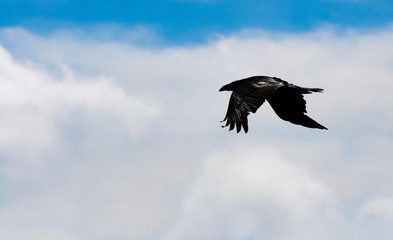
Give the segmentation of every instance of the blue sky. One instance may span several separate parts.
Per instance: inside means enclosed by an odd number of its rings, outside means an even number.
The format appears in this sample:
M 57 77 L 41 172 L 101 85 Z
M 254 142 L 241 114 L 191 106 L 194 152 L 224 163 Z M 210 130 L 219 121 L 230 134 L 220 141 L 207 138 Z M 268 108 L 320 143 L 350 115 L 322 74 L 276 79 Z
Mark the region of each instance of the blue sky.
M 44 0 L 32 1 L 4 0 L 0 5 L 0 238 L 10 240 L 40 240 L 44 239 L 85 240 L 109 239 L 168 240 L 200 239 L 253 240 L 304 240 L 393 239 L 393 100 L 393 30 L 392 1 L 196 1 L 90 1 Z M 229 92 L 218 92 L 219 88 L 232 81 L 254 75 L 271 75 L 303 87 L 322 88 L 324 92 L 305 95 L 308 115 L 330 130 L 307 129 L 279 119 L 266 101 L 257 112 L 249 115 L 249 133 L 237 133 L 221 127 L 230 96 Z
M 367 29 L 379 27 L 384 27 L 392 21 L 393 3 L 388 0 L 379 0 L 375 1 L 365 0 L 354 1 L 338 0 L 303 0 L 294 2 L 289 0 L 281 1 L 263 1 L 247 0 L 243 1 L 227 0 L 175 0 L 171 1 L 165 0 L 127 1 L 121 0 L 116 2 L 103 0 L 93 1 L 63 0 L 35 1 L 5 0 L 1 2 L 0 19 L 0 26 L 21 26 L 38 33 L 50 32 L 60 28 L 85 28 L 102 24 L 115 24 L 127 27 L 131 27 L 140 25 L 150 27 L 158 34 L 162 35 L 166 41 L 176 43 L 202 41 L 207 39 L 211 33 L 219 33 L 223 34 L 235 32 L 245 28 L 261 28 L 269 31 L 290 32 L 309 31 L 324 25 L 331 24 L 345 28 L 363 28 Z

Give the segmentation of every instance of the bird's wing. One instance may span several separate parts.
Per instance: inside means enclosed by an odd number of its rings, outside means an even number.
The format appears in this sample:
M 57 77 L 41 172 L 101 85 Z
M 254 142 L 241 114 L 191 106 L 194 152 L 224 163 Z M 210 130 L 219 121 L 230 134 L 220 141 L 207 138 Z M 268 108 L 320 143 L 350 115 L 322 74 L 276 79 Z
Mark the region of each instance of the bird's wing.
M 273 82 L 253 81 L 255 82 L 250 82 L 243 85 L 234 91 L 231 95 L 226 115 L 223 121 L 227 120 L 226 121 L 225 127 L 229 125 L 229 130 L 233 130 L 236 124 L 237 132 L 240 132 L 242 125 L 247 134 L 248 128 L 248 122 L 247 117 L 250 112 L 255 113 L 260 106 L 264 103 L 265 99 L 269 96 L 279 87 L 284 84 L 281 82 Z
M 270 96 L 267 99 L 273 109 L 280 118 L 289 122 L 311 128 L 328 129 L 306 115 L 306 102 L 303 97 L 302 93 L 305 94 L 313 92 L 321 92 L 323 89 L 303 88 L 289 85 L 278 89 Z

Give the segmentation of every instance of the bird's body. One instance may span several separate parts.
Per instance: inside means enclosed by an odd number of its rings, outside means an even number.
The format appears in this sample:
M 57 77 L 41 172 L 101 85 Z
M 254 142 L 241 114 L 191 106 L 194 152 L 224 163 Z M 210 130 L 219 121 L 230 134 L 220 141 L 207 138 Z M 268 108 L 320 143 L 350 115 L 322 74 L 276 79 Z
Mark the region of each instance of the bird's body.
M 314 92 L 322 92 L 324 89 L 316 88 L 305 88 L 294 85 L 275 77 L 261 76 L 255 76 L 244 79 L 235 81 L 222 87 L 219 91 L 233 91 L 231 95 L 227 112 L 224 121 L 226 121 L 226 125 L 222 127 L 229 126 L 229 130 L 233 130 L 236 125 L 237 132 L 240 132 L 241 128 L 247 133 L 248 129 L 248 122 L 247 117 L 250 112 L 255 113 L 259 107 L 263 104 L 266 99 L 269 102 L 273 109 L 280 118 L 289 122 L 311 128 L 328 129 L 306 115 L 306 102 L 303 97 L 303 94 L 308 94 Z

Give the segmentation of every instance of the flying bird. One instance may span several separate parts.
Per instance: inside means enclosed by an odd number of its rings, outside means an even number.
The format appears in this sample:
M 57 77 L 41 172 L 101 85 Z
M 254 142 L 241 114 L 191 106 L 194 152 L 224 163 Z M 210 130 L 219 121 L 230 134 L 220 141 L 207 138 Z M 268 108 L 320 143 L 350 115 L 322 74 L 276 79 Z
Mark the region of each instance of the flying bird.
M 254 76 L 251 77 L 235 81 L 223 86 L 219 91 L 232 91 L 226 115 L 222 122 L 226 121 L 226 123 L 223 127 L 229 126 L 229 130 L 233 130 L 236 125 L 237 132 L 240 132 L 242 127 L 247 134 L 248 130 L 248 121 L 247 116 L 251 113 L 249 112 L 255 113 L 260 106 L 267 100 L 277 115 L 283 120 L 310 128 L 328 129 L 306 115 L 306 102 L 303 97 L 303 94 L 308 94 L 314 92 L 322 92 L 324 89 L 316 88 L 305 88 L 294 85 L 275 77 L 261 76 Z

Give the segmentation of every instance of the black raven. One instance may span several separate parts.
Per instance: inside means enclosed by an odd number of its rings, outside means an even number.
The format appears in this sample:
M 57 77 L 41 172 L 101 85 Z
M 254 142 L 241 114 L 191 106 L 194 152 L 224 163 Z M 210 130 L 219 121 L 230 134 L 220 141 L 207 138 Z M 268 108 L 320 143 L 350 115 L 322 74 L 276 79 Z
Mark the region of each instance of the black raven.
M 296 124 L 311 128 L 328 129 L 304 114 L 308 111 L 306 111 L 306 102 L 304 99 L 302 94 L 308 94 L 314 92 L 322 92 L 324 89 L 316 88 L 304 88 L 294 85 L 275 77 L 261 76 L 255 76 L 244 79 L 238 80 L 223 86 L 219 91 L 233 91 L 231 95 L 227 112 L 223 122 L 226 120 L 226 125 L 221 127 L 225 127 L 229 126 L 229 130 L 233 130 L 236 124 L 237 132 L 240 132 L 242 127 L 243 127 L 246 134 L 248 131 L 248 122 L 247 117 L 250 112 L 255 113 L 260 106 L 264 103 L 265 99 L 269 102 L 276 114 L 282 119 L 290 122 Z

